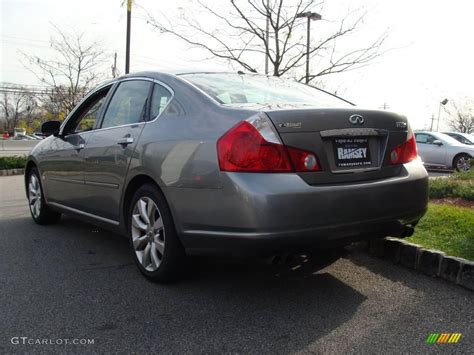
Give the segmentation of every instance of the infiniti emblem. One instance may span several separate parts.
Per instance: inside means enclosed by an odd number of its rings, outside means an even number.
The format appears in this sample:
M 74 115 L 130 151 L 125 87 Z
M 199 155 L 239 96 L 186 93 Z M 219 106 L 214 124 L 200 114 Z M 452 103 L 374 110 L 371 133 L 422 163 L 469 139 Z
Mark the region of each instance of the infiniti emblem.
M 365 121 L 365 120 L 363 116 L 356 114 L 349 116 L 349 122 L 352 124 L 357 125 L 355 124 L 362 125 Z

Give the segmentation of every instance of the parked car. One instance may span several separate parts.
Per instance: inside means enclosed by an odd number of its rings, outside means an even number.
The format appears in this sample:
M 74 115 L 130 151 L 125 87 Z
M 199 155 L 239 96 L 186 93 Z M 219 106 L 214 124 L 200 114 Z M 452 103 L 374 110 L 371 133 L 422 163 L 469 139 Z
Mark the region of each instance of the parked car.
M 18 133 L 14 136 L 13 140 L 37 140 L 37 139 L 29 135 L 20 133 Z
M 463 144 L 446 134 L 438 132 L 415 132 L 415 135 L 418 149 L 418 153 L 427 167 L 431 167 L 453 169 L 460 171 L 466 171 L 470 170 L 470 164 L 471 160 L 474 155 L 474 146 Z
M 466 133 L 452 132 L 443 132 L 447 135 L 455 139 L 461 143 L 468 145 L 474 145 L 474 135 Z
M 32 134 L 30 135 L 40 140 L 44 139 L 46 137 L 40 132 L 35 132 Z
M 252 255 L 266 256 L 312 248 L 332 248 L 359 240 L 392 236 L 409 236 L 426 210 L 428 197 L 428 175 L 417 155 L 415 139 L 406 118 L 399 114 L 358 108 L 339 98 L 304 84 L 261 75 L 225 73 L 189 73 L 175 74 L 144 72 L 122 77 L 101 85 L 87 95 L 62 123 L 56 121 L 44 122 L 42 132 L 51 136 L 38 143 L 29 156 L 25 171 L 26 190 L 32 217 L 39 224 L 56 223 L 63 212 L 128 235 L 135 263 L 145 276 L 156 281 L 166 281 L 179 275 L 186 254 Z

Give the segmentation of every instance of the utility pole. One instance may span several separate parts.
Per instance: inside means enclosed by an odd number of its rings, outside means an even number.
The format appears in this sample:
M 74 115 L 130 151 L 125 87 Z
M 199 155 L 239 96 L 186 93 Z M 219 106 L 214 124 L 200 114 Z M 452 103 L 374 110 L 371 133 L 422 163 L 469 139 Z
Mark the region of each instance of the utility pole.
M 431 118 L 431 122 L 430 131 L 433 131 L 434 119 L 435 115 L 434 117 L 434 113 L 433 113 Z
M 270 10 L 269 6 L 270 0 L 267 0 L 267 8 L 266 15 L 267 13 L 266 22 L 266 30 L 265 39 L 266 43 L 265 62 L 265 74 L 268 75 L 269 69 L 269 24 L 270 14 Z
M 115 78 L 117 77 L 117 52 L 115 52 L 114 55 L 114 63 L 112 67 L 112 77 Z
M 309 60 L 310 40 L 310 26 L 311 22 L 310 17 L 309 15 L 307 18 L 307 35 L 306 54 L 306 72 L 305 83 L 308 84 L 309 82 L 309 76 L 310 72 L 309 65 Z
M 308 84 L 309 82 L 309 76 L 310 74 L 309 67 L 310 55 L 309 57 L 310 49 L 310 26 L 311 20 L 321 20 L 322 16 L 320 14 L 313 12 L 310 11 L 306 12 L 300 13 L 296 15 L 296 18 L 302 18 L 306 17 L 307 19 L 307 33 L 306 54 L 306 70 L 305 83 Z
M 125 68 L 125 74 L 129 74 L 130 64 L 130 45 L 131 25 L 131 18 L 132 0 L 126 0 L 127 2 L 127 19 L 126 40 L 126 47 Z

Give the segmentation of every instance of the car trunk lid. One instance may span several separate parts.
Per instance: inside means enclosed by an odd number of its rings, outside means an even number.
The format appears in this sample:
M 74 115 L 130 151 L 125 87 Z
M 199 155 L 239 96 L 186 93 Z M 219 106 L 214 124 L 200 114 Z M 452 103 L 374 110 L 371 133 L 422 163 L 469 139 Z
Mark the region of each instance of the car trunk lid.
M 264 111 L 271 120 L 285 145 L 314 152 L 317 156 L 322 168 L 320 172 L 300 173 L 301 177 L 310 184 L 339 183 L 353 181 L 353 182 L 384 178 L 400 174 L 402 167 L 390 165 L 388 153 L 397 146 L 404 143 L 407 139 L 409 126 L 406 117 L 391 112 L 359 109 L 354 107 L 345 109 L 295 108 L 269 108 Z

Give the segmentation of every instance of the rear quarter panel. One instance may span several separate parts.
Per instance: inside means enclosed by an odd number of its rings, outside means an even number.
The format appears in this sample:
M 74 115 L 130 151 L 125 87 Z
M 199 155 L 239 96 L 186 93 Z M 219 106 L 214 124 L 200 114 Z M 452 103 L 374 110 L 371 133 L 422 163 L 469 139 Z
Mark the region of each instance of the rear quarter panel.
M 173 194 L 167 193 L 171 189 L 221 189 L 222 185 L 217 156 L 216 143 L 220 136 L 239 121 L 251 116 L 255 111 L 221 107 L 197 89 L 178 78 L 170 77 L 159 79 L 174 90 L 174 98 L 158 118 L 147 123 L 143 131 L 130 164 L 126 180 L 126 186 L 135 176 L 144 175 L 151 177 L 160 187 L 168 201 L 179 229 L 179 214 L 174 208 Z M 202 201 L 202 203 L 214 203 L 211 201 Z

